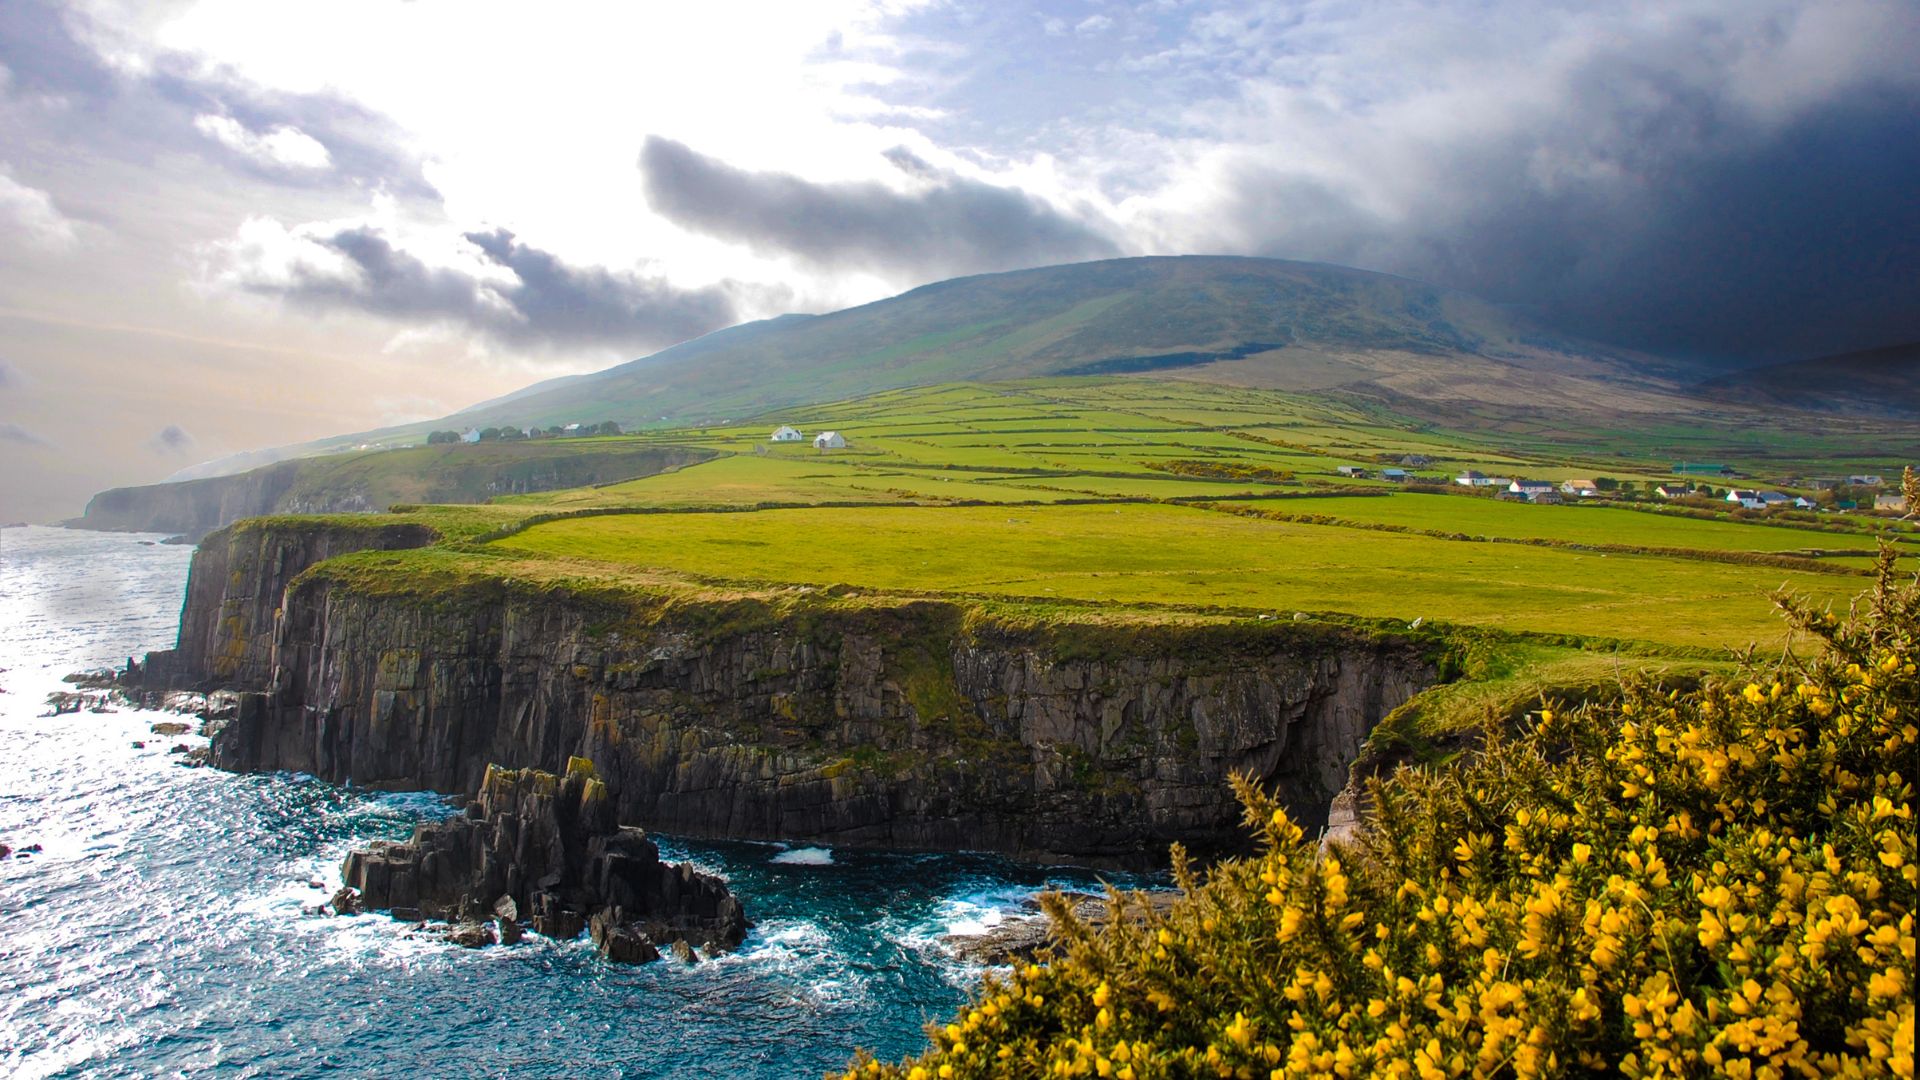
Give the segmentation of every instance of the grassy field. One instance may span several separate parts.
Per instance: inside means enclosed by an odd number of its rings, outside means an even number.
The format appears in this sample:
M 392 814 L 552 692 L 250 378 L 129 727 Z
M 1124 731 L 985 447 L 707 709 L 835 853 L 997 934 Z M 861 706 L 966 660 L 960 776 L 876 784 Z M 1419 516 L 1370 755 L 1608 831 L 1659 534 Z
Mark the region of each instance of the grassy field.
M 541 524 L 493 545 L 517 554 L 619 564 L 745 584 L 847 585 L 877 590 L 1235 610 L 1291 617 L 1294 612 L 1345 612 L 1372 617 L 1437 619 L 1493 627 L 1709 647 L 1776 641 L 1781 633 L 1765 592 L 1782 584 L 1830 600 L 1858 592 L 1862 579 L 1645 557 L 1621 558 L 1544 548 L 1439 542 L 1420 536 L 1248 519 L 1177 506 L 1124 504 L 1041 507 L 877 507 L 776 510 L 739 514 L 632 515 L 580 518 Z
M 447 539 L 437 549 L 347 559 L 366 585 L 415 572 L 458 583 L 500 575 L 567 588 L 676 589 L 690 596 L 791 594 L 796 587 L 850 587 L 856 596 L 945 596 L 1046 618 L 1171 620 L 1358 618 L 1452 626 L 1472 640 L 1466 681 L 1436 690 L 1407 731 L 1500 711 L 1556 685 L 1585 686 L 1627 670 L 1696 671 L 1750 644 L 1776 650 L 1785 636 L 1768 595 L 1783 586 L 1842 605 L 1866 586 L 1865 565 L 1885 534 L 1907 553 L 1920 551 L 1915 525 L 1866 516 L 1753 521 L 1715 510 L 1687 517 L 1655 506 L 1533 506 L 1478 497 L 1445 482 L 1462 469 L 1551 480 L 1605 475 L 1646 487 L 1668 478 L 1667 431 L 1585 432 L 1558 442 L 1539 430 L 1462 432 L 1410 421 L 1376 404 L 1194 383 L 1105 378 L 939 386 L 793 409 L 746 424 L 643 433 L 594 443 L 677 455 L 678 468 L 590 487 L 496 499 L 487 507 L 409 507 L 406 517 L 436 525 Z M 1863 432 L 1845 428 L 1824 442 L 1819 432 L 1788 431 L 1781 456 L 1741 453 L 1762 444 L 1684 444 L 1687 458 L 1721 460 L 1770 488 L 1802 473 L 1894 472 L 1885 455 L 1904 436 L 1884 430 L 1872 457 Z M 1377 470 L 1416 453 L 1440 495 L 1338 473 L 1343 464 Z M 833 452 L 767 440 L 776 425 L 843 432 L 850 446 Z

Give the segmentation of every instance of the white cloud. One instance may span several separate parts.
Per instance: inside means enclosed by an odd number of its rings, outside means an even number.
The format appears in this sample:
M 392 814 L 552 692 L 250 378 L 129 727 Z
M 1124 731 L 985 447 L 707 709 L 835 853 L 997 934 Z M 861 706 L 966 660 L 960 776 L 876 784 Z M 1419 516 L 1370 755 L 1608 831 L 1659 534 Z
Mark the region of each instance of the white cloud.
M 233 118 L 212 114 L 201 114 L 194 121 L 197 129 L 232 150 L 263 164 L 292 169 L 320 169 L 331 165 L 331 157 L 326 147 L 317 140 L 296 128 L 286 125 L 276 126 L 262 135 L 250 130 Z
M 1114 25 L 1114 21 L 1111 17 L 1101 14 L 1097 14 L 1088 17 L 1077 24 L 1074 29 L 1078 34 L 1090 34 L 1102 32 L 1109 29 Z
M 50 251 L 63 251 L 73 247 L 77 240 L 74 223 L 59 211 L 47 192 L 21 183 L 13 179 L 5 163 L 0 163 L 0 220 L 9 224 L 33 246 Z

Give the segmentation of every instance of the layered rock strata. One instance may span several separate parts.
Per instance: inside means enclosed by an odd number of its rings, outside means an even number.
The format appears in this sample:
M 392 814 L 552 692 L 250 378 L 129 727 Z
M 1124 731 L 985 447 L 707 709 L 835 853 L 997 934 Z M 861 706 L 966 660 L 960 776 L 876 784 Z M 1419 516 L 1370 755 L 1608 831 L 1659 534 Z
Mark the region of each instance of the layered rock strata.
M 536 770 L 489 769 L 465 814 L 442 823 L 419 825 L 407 843 L 383 842 L 349 855 L 342 868 L 346 886 L 357 893 L 346 904 L 391 911 L 398 917 L 423 917 L 470 925 L 495 920 L 501 940 L 512 940 L 524 915 L 537 933 L 568 940 L 588 930 L 603 953 L 624 963 L 657 960 L 661 948 L 728 950 L 742 942 L 749 926 L 742 907 L 722 881 L 684 865 L 666 864 L 642 829 L 619 826 L 614 801 L 590 762 L 574 757 L 562 776 Z
M 1226 776 L 1252 774 L 1309 824 L 1322 821 L 1358 747 L 1379 718 L 1437 679 L 1445 642 L 1437 633 L 1280 621 L 1200 625 L 1008 624 L 957 603 L 793 593 L 753 597 L 607 596 L 490 578 L 480 582 L 334 574 L 310 561 L 335 539 L 273 528 L 211 537 L 194 570 L 179 648 L 160 664 L 174 684 L 222 684 L 248 691 L 214 745 L 215 764 L 234 770 L 299 770 L 336 782 L 388 789 L 476 792 L 490 763 L 559 770 L 571 755 L 595 760 L 619 818 L 675 834 L 909 849 L 975 849 L 1106 864 L 1157 864 L 1173 840 L 1204 853 L 1239 844 L 1245 837 Z

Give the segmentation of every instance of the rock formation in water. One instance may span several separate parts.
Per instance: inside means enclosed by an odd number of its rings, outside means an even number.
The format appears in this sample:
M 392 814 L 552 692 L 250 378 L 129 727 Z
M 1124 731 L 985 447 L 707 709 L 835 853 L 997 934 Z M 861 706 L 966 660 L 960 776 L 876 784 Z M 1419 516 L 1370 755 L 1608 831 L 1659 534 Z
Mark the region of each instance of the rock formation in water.
M 396 916 L 444 919 L 457 924 L 452 939 L 469 946 L 494 940 L 495 931 L 480 924 L 493 920 L 500 940 L 512 941 L 526 915 L 536 933 L 568 940 L 587 929 L 602 952 L 620 962 L 657 960 L 661 948 L 724 950 L 738 946 L 749 927 L 743 909 L 722 881 L 686 866 L 662 863 L 657 848 L 640 829 L 620 826 L 607 788 L 588 761 L 574 757 L 562 777 L 536 770 L 489 769 L 465 815 L 441 823 L 419 825 L 408 843 L 381 842 L 347 857 L 342 871 L 346 883 L 357 895 L 335 896 L 334 908 L 344 914 L 356 907 L 391 910 Z
M 1254 775 L 1304 822 L 1319 822 L 1373 724 L 1438 677 L 1448 640 L 1437 631 L 1290 621 L 1006 623 L 957 603 L 800 592 L 739 596 L 580 592 L 490 577 L 331 573 L 325 559 L 358 548 L 428 544 L 424 529 L 273 522 L 246 524 L 208 538 L 196 555 L 178 649 L 152 655 L 140 673 L 151 685 L 232 687 L 243 692 L 234 719 L 214 738 L 214 763 L 229 770 L 296 770 L 364 787 L 474 793 L 491 764 L 560 770 L 571 755 L 595 760 L 620 818 L 677 835 L 799 841 L 900 849 L 981 849 L 1105 864 L 1157 864 L 1173 840 L 1203 853 L 1244 843 L 1241 813 L 1225 779 L 1234 770 Z

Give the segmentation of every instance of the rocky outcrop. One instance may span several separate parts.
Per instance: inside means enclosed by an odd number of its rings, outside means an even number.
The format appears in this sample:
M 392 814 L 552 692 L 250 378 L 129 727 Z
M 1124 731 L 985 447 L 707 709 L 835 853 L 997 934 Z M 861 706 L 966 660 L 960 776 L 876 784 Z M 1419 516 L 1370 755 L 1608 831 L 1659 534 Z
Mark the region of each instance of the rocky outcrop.
M 749 927 L 743 909 L 720 880 L 683 865 L 666 865 L 641 829 L 619 826 L 614 802 L 590 762 L 575 757 L 562 776 L 536 770 L 489 769 L 465 815 L 442 823 L 419 825 L 408 843 L 383 842 L 349 855 L 342 870 L 346 885 L 358 894 L 346 904 L 390 910 L 398 916 L 443 919 L 463 925 L 464 945 L 494 940 L 495 931 L 481 931 L 476 924 L 493 919 L 499 940 L 511 941 L 526 913 L 536 933 L 570 940 L 589 929 L 597 946 L 613 960 L 646 963 L 674 944 L 713 952 L 738 946 Z
M 286 588 L 296 576 L 319 562 L 354 551 L 416 548 L 433 542 L 438 534 L 422 524 L 313 522 L 294 528 L 273 528 L 254 521 L 231 526 L 205 538 L 193 555 L 176 648 L 148 653 L 144 661 L 130 662 L 125 682 L 143 689 L 261 688 L 272 675 L 274 632 Z

